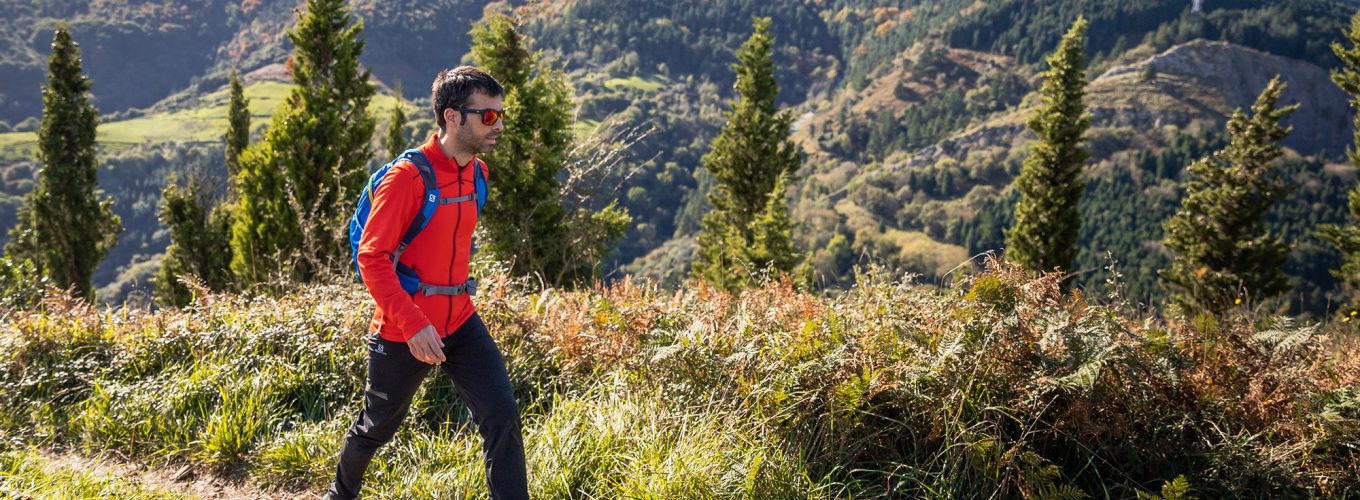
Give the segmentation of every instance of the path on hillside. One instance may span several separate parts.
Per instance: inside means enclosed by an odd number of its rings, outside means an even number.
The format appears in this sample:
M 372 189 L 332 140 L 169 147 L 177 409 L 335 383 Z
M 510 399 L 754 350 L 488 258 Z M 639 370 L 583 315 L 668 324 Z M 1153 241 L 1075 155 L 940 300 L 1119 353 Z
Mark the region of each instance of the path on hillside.
M 113 457 L 90 457 L 71 451 L 44 451 L 44 455 L 49 465 L 71 470 L 84 471 L 125 483 L 135 484 L 169 493 L 183 494 L 195 498 L 217 500 L 311 499 L 321 497 L 320 491 L 296 490 L 268 490 L 251 484 L 244 478 L 219 476 L 202 471 L 202 467 L 182 464 L 168 464 L 162 467 L 130 462 Z

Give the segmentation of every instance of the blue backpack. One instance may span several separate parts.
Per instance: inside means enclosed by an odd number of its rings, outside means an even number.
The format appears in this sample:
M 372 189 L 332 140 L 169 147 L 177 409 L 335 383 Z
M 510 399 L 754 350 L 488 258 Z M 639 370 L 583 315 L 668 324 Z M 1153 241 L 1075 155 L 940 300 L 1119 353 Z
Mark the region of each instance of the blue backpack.
M 358 201 L 356 209 L 349 226 L 349 236 L 351 248 L 351 261 L 362 282 L 362 276 L 357 263 L 357 252 L 372 205 L 372 196 L 391 168 L 402 160 L 408 160 L 416 166 L 422 177 L 425 189 L 423 206 L 409 225 L 392 256 L 397 276 L 402 287 L 408 294 L 422 293 L 426 295 L 458 295 L 464 293 L 475 296 L 476 280 L 470 278 L 466 283 L 450 286 L 436 286 L 423 283 L 413 269 L 399 262 L 400 255 L 429 222 L 440 205 L 476 201 L 479 216 L 487 198 L 487 187 L 480 159 L 474 159 L 474 193 L 465 196 L 450 198 L 441 198 L 432 166 L 422 152 L 411 148 L 376 171 L 369 179 Z

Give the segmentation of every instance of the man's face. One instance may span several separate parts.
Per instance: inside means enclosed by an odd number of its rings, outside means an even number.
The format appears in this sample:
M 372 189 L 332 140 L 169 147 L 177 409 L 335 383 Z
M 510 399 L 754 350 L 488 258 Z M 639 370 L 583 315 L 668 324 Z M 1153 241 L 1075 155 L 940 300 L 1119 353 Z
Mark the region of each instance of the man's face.
M 497 137 L 504 129 L 504 119 L 498 119 L 490 125 L 484 124 L 484 117 L 490 117 L 491 115 L 474 112 L 466 112 L 454 110 L 454 118 L 450 120 L 446 118 L 446 122 L 457 127 L 456 137 L 460 146 L 468 151 L 479 154 L 491 151 L 496 142 Z M 492 97 L 480 92 L 474 92 L 463 109 L 486 110 L 495 110 L 502 114 L 504 110 L 502 97 Z

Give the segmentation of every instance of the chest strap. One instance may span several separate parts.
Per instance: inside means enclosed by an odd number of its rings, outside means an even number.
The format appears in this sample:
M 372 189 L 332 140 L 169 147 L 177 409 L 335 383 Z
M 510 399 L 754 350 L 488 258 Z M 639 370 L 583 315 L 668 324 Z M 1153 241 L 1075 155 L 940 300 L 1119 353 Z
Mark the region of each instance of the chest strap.
M 475 192 L 468 195 L 456 197 L 448 198 L 443 197 L 439 198 L 438 203 L 440 205 L 444 205 L 448 204 L 459 203 L 469 201 L 474 201 L 478 198 Z

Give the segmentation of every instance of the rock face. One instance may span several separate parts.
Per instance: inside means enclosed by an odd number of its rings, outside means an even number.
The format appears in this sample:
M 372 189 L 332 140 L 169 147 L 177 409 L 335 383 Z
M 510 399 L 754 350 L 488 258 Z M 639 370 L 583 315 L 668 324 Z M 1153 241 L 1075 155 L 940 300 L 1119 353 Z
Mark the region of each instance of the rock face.
M 1328 71 L 1314 64 L 1276 56 L 1230 43 L 1198 40 L 1174 47 L 1138 63 L 1114 67 L 1088 84 L 1086 101 L 1094 127 L 1123 127 L 1153 132 L 1165 125 L 1185 126 L 1196 120 L 1210 121 L 1222 127 L 1235 108 L 1247 110 L 1274 75 L 1280 74 L 1288 85 L 1281 104 L 1301 104 L 1286 122 L 1295 128 L 1283 144 L 1304 155 L 1318 154 L 1334 159 L 1340 159 L 1353 141 L 1350 109 L 1347 95 L 1332 84 Z M 914 153 L 907 159 L 887 166 L 890 171 L 903 171 L 936 162 L 943 156 L 962 157 L 969 151 L 1028 140 L 1029 133 L 1021 117 L 1029 115 L 1030 109 L 1018 109 L 1010 114 L 976 126 Z M 1153 66 L 1155 78 L 1146 77 L 1146 66 Z
M 1331 82 L 1328 71 L 1311 63 L 1281 57 L 1225 42 L 1198 40 L 1174 47 L 1138 63 L 1111 68 L 1088 87 L 1097 95 L 1126 93 L 1157 92 L 1184 105 L 1164 110 L 1130 106 L 1126 99 L 1111 99 L 1114 105 L 1100 100 L 1089 100 L 1096 125 L 1151 126 L 1156 122 L 1178 124 L 1218 112 L 1225 119 L 1237 108 L 1248 109 L 1273 76 L 1279 74 L 1288 85 L 1281 104 L 1299 103 L 1301 107 L 1287 121 L 1296 128 L 1284 144 L 1303 154 L 1320 154 L 1336 158 L 1343 153 L 1352 140 L 1349 108 L 1346 95 Z M 1149 82 L 1144 76 L 1150 65 L 1157 77 Z

